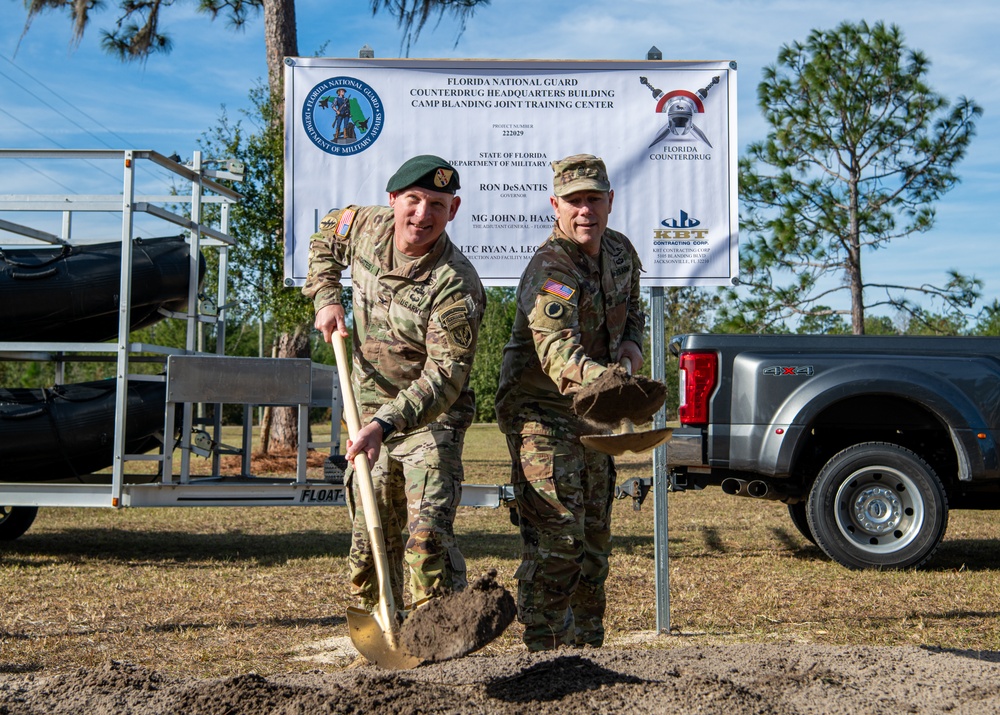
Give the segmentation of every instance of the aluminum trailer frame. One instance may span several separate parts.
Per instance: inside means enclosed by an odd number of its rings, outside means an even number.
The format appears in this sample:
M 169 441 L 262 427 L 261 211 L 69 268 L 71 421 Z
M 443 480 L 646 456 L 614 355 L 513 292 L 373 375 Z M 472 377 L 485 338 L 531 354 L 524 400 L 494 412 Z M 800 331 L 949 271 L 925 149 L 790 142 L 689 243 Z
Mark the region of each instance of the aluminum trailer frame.
M 0 248 L 44 244 L 66 246 L 108 240 L 72 236 L 74 213 L 113 212 L 121 213 L 121 279 L 119 297 L 119 332 L 117 342 L 0 342 L 0 360 L 54 361 L 58 383 L 69 361 L 115 362 L 117 389 L 111 475 L 86 475 L 88 483 L 40 482 L 26 483 L 0 482 L 0 505 L 16 507 L 100 507 L 107 508 L 189 506 L 345 506 L 344 486 L 330 480 L 309 480 L 306 475 L 306 449 L 329 449 L 332 457 L 339 453 L 339 431 L 342 402 L 334 368 L 309 361 L 225 356 L 225 320 L 228 307 L 228 248 L 236 243 L 228 231 L 230 206 L 242 196 L 217 180 L 240 178 L 231 163 L 203 159 L 197 151 L 188 165 L 149 150 L 0 150 L 0 160 L 116 161 L 122 172 L 122 191 L 116 194 L 0 195 L 0 212 L 58 212 L 62 218 L 59 233 L 0 218 Z M 188 231 L 191 259 L 187 314 L 167 316 L 186 321 L 186 343 L 183 349 L 129 341 L 132 251 L 135 214 L 142 214 Z M 221 404 L 242 404 L 245 425 L 251 425 L 251 407 L 266 405 L 298 405 L 299 450 L 294 478 L 256 477 L 249 474 L 252 431 L 245 426 L 241 444 L 234 448 L 221 443 Z M 159 454 L 131 455 L 124 452 L 126 415 L 125 387 L 129 379 L 166 380 L 167 397 L 163 434 L 171 436 L 176 417 L 181 414 L 181 436 L 176 445 L 169 438 Z M 136 169 L 144 161 L 191 184 L 191 195 L 139 194 L 136 190 Z M 514 499 L 510 486 L 464 484 L 462 506 L 497 507 Z M 198 257 L 202 248 L 218 250 L 219 279 L 214 300 L 198 293 Z M 308 409 L 321 406 L 331 409 L 331 441 L 308 442 Z M 127 475 L 126 462 L 160 461 L 160 477 Z M 240 455 L 243 473 L 235 478 L 220 475 L 220 457 L 224 454 Z M 163 376 L 131 374 L 131 363 L 161 361 L 167 373 Z M 208 476 L 191 475 L 191 455 L 212 458 L 212 473 Z M 217 327 L 216 353 L 201 350 L 202 325 Z M 202 221 L 203 205 L 218 204 L 221 225 L 214 227 Z M 199 428 L 206 422 L 196 415 L 201 405 L 216 405 L 210 432 Z M 189 202 L 191 216 L 182 216 L 164 206 Z

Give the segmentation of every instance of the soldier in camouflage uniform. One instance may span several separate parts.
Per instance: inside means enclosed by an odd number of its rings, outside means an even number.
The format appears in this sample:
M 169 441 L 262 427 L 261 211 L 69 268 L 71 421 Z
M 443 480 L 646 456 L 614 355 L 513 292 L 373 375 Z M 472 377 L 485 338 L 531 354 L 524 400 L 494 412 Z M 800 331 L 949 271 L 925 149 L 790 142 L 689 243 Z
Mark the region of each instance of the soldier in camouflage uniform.
M 387 549 L 392 590 L 397 605 L 403 606 L 404 558 L 409 571 L 409 590 L 412 603 L 466 587 L 466 568 L 452 529 L 464 474 L 461 460 L 465 433 L 475 414 L 475 399 L 468 383 L 486 296 L 474 267 L 450 240 L 444 229 L 459 208 L 459 177 L 455 169 L 441 158 L 422 154 L 405 162 L 388 182 L 389 206 L 352 206 L 329 213 L 311 239 L 308 276 L 302 292 L 314 300 L 317 327 L 329 343 L 333 330 L 348 336 L 341 296 L 341 273 L 349 266 L 354 293 L 353 384 L 364 426 L 348 445 L 347 460 L 364 451 L 369 458 Z M 374 561 L 352 468 L 347 475 L 353 532 L 350 559 L 352 591 L 370 612 L 378 602 L 378 588 Z M 404 548 L 403 531 L 409 535 Z
M 589 155 L 576 155 L 553 163 L 555 227 L 528 264 L 517 290 L 517 310 L 510 340 L 504 350 L 496 408 L 499 426 L 506 436 L 513 463 L 512 478 L 523 548 L 522 561 L 515 575 L 518 582 L 518 618 L 525 626 L 523 640 L 531 651 L 564 646 L 601 646 L 604 640 L 605 585 L 610 551 L 610 515 L 615 483 L 615 468 L 610 456 L 584 448 L 579 439 L 589 428 L 572 410 L 573 394 L 605 372 L 607 364 L 629 358 L 635 370 L 639 370 L 645 317 L 640 305 L 640 259 L 625 235 L 606 228 L 614 197 L 602 159 Z

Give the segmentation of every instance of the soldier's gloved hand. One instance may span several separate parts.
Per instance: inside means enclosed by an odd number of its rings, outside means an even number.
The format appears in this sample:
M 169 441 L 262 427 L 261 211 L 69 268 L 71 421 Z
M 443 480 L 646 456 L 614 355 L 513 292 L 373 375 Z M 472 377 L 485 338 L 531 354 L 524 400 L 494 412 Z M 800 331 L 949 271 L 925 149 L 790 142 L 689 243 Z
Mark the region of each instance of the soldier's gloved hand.
M 379 457 L 383 439 L 383 429 L 377 422 L 370 422 L 357 433 L 356 439 L 347 441 L 347 451 L 345 456 L 348 461 L 353 461 L 358 454 L 364 452 L 368 460 L 369 465 L 373 465 Z
M 322 333 L 325 341 L 329 343 L 332 342 L 332 334 L 335 330 L 339 332 L 341 336 L 346 338 L 348 334 L 344 309 L 341 304 L 331 304 L 324 307 L 317 311 L 314 324 L 315 328 Z

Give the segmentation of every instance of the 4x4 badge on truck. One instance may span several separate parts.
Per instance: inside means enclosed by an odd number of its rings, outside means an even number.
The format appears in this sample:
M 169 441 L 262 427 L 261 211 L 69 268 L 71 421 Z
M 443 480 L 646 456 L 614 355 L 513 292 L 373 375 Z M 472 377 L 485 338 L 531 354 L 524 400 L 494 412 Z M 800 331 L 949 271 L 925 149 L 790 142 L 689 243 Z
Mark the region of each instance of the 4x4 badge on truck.
M 812 376 L 814 373 L 814 368 L 811 366 L 773 366 L 767 367 L 762 370 L 762 375 L 773 376 L 780 376 L 795 375 Z

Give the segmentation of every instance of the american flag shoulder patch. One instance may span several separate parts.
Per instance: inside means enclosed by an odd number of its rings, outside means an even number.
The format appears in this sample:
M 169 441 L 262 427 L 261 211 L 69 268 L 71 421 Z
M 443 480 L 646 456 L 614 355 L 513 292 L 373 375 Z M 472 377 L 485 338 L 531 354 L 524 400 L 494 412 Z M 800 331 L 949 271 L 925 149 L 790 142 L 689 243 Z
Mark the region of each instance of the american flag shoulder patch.
M 347 235 L 356 213 L 355 209 L 345 209 L 342 213 L 335 232 L 339 236 L 343 237 Z
M 565 300 L 569 300 L 575 294 L 575 289 L 553 279 L 548 278 L 542 287 L 542 291 L 549 293 Z

